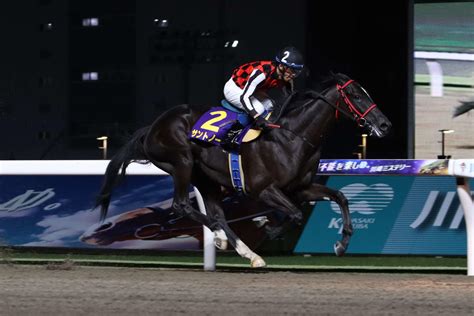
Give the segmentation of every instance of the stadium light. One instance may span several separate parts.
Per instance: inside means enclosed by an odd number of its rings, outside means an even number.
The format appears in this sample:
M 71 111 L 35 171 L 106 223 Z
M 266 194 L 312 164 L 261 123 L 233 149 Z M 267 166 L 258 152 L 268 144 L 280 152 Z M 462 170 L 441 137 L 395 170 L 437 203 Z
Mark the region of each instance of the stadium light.
M 107 153 L 108 141 L 108 137 L 106 136 L 99 136 L 101 137 L 97 137 L 96 140 L 102 141 L 102 145 L 97 148 L 102 149 L 103 159 L 107 159 Z
M 438 155 L 438 159 L 449 159 L 452 157 L 449 155 L 445 155 L 445 135 L 447 134 L 454 133 L 454 130 L 450 129 L 442 129 L 437 131 L 441 132 L 442 137 L 441 144 L 441 155 Z

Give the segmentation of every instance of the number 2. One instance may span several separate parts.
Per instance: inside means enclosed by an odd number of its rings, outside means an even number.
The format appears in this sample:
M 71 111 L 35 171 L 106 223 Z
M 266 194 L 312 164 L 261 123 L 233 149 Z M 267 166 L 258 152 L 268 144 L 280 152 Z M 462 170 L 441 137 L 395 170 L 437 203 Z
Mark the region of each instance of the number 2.
M 290 53 L 289 51 L 285 51 L 284 54 L 284 56 L 281 60 L 281 61 L 286 63 L 287 61 L 286 59 L 289 57 Z
M 216 111 L 208 113 L 211 115 L 217 115 L 217 116 L 207 121 L 203 124 L 201 126 L 202 129 L 205 129 L 210 131 L 217 132 L 219 131 L 219 127 L 212 125 L 213 124 L 218 122 L 226 118 L 227 117 L 227 113 L 224 111 Z

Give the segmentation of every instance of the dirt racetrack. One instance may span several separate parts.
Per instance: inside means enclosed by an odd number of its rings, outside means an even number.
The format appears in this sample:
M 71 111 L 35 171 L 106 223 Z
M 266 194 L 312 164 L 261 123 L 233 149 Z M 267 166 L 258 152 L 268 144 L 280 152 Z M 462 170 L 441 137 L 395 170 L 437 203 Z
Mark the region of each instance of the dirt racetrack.
M 461 275 L 356 273 L 327 273 L 262 272 L 258 273 L 240 272 L 206 272 L 187 270 L 93 267 L 74 266 L 71 270 L 50 270 L 43 266 L 10 265 L 2 264 L 0 268 L 0 315 L 173 315 L 177 314 L 206 315 L 284 315 L 451 315 L 474 315 L 474 278 Z

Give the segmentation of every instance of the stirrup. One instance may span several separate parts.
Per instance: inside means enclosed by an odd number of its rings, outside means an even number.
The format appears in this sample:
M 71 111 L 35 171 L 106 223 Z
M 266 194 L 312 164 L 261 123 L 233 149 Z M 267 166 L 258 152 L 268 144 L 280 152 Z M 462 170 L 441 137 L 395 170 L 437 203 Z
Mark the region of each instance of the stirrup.
M 234 123 L 227 133 L 225 137 L 221 142 L 221 146 L 225 149 L 233 150 L 237 150 L 239 146 L 239 144 L 237 140 L 239 135 L 245 127 L 237 121 L 238 122 Z
M 239 144 L 232 141 L 231 142 L 225 143 L 221 143 L 221 149 L 222 147 L 225 151 L 232 152 L 237 152 L 239 148 Z

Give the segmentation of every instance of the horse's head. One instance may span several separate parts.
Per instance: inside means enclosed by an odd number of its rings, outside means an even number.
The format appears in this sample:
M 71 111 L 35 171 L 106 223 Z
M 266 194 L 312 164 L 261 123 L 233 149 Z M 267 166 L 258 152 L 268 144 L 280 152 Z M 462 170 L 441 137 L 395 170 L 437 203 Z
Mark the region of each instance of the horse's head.
M 380 138 L 387 135 L 391 128 L 392 124 L 376 105 L 365 89 L 360 84 L 343 74 L 333 74 L 334 78 L 336 82 L 336 86 L 339 96 L 337 103 L 338 111 L 344 112 L 354 119 L 358 125 L 368 130 L 370 135 Z

